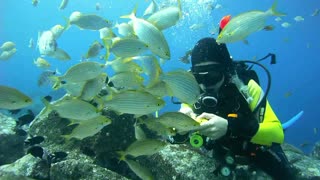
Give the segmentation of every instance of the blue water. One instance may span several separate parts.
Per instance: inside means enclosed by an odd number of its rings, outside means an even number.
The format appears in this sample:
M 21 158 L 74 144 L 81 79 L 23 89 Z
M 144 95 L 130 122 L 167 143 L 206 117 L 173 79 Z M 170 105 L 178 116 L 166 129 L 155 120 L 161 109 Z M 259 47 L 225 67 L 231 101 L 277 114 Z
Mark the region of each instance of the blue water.
M 320 98 L 320 86 L 318 82 L 320 63 L 318 53 L 320 49 L 320 39 L 319 35 L 320 29 L 320 16 L 310 16 L 316 8 L 320 8 L 320 1 L 303 1 L 293 0 L 289 2 L 281 0 L 278 4 L 278 10 L 287 13 L 282 22 L 276 22 L 272 16 L 268 22 L 276 28 L 272 31 L 263 31 L 255 33 L 248 37 L 248 46 L 242 42 L 228 44 L 229 50 L 234 59 L 249 59 L 260 58 L 270 52 L 277 54 L 277 65 L 271 65 L 264 61 L 272 75 L 272 85 L 268 98 L 274 110 L 282 122 L 284 122 L 302 110 L 305 112 L 301 119 L 285 132 L 287 142 L 299 147 L 303 142 L 312 144 L 303 148 L 306 153 L 310 152 L 313 143 L 319 140 L 320 134 L 313 131 L 314 128 L 320 128 L 317 102 Z M 0 61 L 0 84 L 9 86 L 19 89 L 33 98 L 35 102 L 32 107 L 37 113 L 43 106 L 39 98 L 49 94 L 59 96 L 63 95 L 62 91 L 54 92 L 48 87 L 37 87 L 37 78 L 42 71 L 32 63 L 39 55 L 39 51 L 28 47 L 30 37 L 36 42 L 39 31 L 47 30 L 57 24 L 65 25 L 65 19 L 74 11 L 79 11 L 85 13 L 94 13 L 115 22 L 127 22 L 119 17 L 130 13 L 135 5 L 138 4 L 138 12 L 137 16 L 141 16 L 144 10 L 150 3 L 144 0 L 93 1 L 93 0 L 70 1 L 66 9 L 57 10 L 61 0 L 40 0 L 38 7 L 33 7 L 30 0 L 1 0 L 0 5 L 1 9 L 0 24 L 0 43 L 7 41 L 12 41 L 16 43 L 17 52 L 9 61 Z M 165 36 L 168 40 L 172 56 L 171 60 L 162 67 L 164 71 L 180 68 L 187 69 L 191 66 L 179 62 L 178 58 L 184 55 L 184 52 L 193 47 L 197 40 L 204 37 L 210 36 L 210 31 L 224 15 L 230 14 L 234 16 L 242 12 L 253 10 L 266 10 L 272 6 L 273 0 L 234 0 L 230 1 L 226 0 L 215 1 L 211 0 L 182 0 L 183 17 L 177 25 L 164 31 Z M 58 69 L 63 73 L 70 67 L 78 62 L 86 52 L 90 44 L 95 40 L 99 40 L 99 33 L 95 31 L 81 30 L 74 25 L 57 40 L 58 46 L 68 52 L 73 59 L 65 62 L 50 58 L 46 58 L 51 64 L 51 70 Z M 168 100 L 167 106 L 161 111 L 176 111 L 179 107 Z M 266 84 L 266 77 L 261 69 L 257 68 L 264 88 Z M 193 31 L 188 28 L 194 24 L 203 24 L 202 28 Z M 295 22 L 293 18 L 299 15 L 306 19 L 301 22 Z M 291 27 L 283 28 L 280 24 L 285 21 L 291 23 Z M 97 11 L 94 6 L 98 1 L 101 5 L 101 9 Z M 221 8 L 210 10 L 210 6 L 215 7 L 219 3 Z M 171 0 L 172 5 L 176 2 Z

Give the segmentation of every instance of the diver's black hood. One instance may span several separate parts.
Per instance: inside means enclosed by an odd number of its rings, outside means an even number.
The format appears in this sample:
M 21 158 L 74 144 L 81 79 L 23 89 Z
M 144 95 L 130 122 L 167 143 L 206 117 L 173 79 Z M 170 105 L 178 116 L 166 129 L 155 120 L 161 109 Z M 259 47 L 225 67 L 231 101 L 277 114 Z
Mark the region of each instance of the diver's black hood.
M 194 47 L 191 54 L 191 58 L 192 70 L 196 70 L 195 69 L 196 66 L 202 63 L 209 62 L 215 62 L 215 64 L 217 64 L 221 65 L 225 68 L 232 66 L 232 60 L 225 44 L 218 44 L 215 39 L 210 37 L 206 37 L 198 41 L 196 45 Z

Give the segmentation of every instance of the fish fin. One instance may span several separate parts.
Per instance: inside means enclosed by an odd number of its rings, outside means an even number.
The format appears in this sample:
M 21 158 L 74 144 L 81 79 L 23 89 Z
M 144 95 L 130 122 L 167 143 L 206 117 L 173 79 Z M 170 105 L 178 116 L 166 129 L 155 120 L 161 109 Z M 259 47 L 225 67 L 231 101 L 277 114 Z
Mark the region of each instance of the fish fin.
M 243 42 L 244 44 L 249 45 L 249 44 L 248 40 L 244 39 Z
M 82 123 L 78 120 L 72 119 L 67 119 L 71 122 L 66 126 L 72 126 L 78 124 Z
M 270 25 L 268 25 L 264 27 L 264 30 L 269 31 L 270 31 L 274 30 L 274 26 Z
M 156 111 L 155 113 L 155 117 L 158 118 L 159 116 L 159 111 Z
M 55 72 L 57 75 L 61 75 L 61 73 L 58 69 L 57 67 L 55 71 Z
M 182 18 L 182 14 L 181 1 L 179 0 L 177 0 L 178 4 L 179 12 L 179 19 Z
M 122 162 L 120 161 L 125 161 L 126 159 L 126 155 L 125 151 L 117 151 L 115 152 L 119 155 L 118 159 L 119 159 L 118 163 Z
M 276 9 L 278 2 L 279 1 L 275 0 L 272 6 L 267 12 L 269 13 L 269 11 L 272 15 L 277 16 L 285 16 L 288 14 L 284 13 L 278 12 Z
M 112 45 L 112 39 L 110 38 L 103 38 L 102 41 L 103 41 L 103 45 L 106 50 L 106 53 L 104 58 L 106 62 L 108 61 L 110 54 L 110 49 Z M 108 63 L 104 64 L 107 65 L 107 64 Z
M 136 4 L 132 12 L 128 15 L 124 15 L 119 18 L 124 18 L 135 19 L 136 17 L 136 13 L 138 5 Z
M 61 137 L 62 137 L 67 141 L 68 141 L 72 138 L 74 138 L 69 135 L 61 135 Z
M 45 108 L 42 112 L 41 110 L 41 114 L 45 114 L 46 112 L 50 110 L 52 105 L 50 103 L 47 99 L 48 98 L 44 97 L 42 98 L 41 99 L 41 100 L 45 106 Z
M 39 40 L 41 36 L 42 32 L 40 31 L 38 31 L 38 37 L 37 39 L 36 50 L 40 49 L 39 48 Z
M 55 90 L 56 90 L 60 88 L 61 88 L 62 83 L 61 82 L 60 78 L 56 76 L 51 76 L 48 78 L 54 82 L 54 85 L 51 87 Z
M 68 30 L 70 27 L 71 26 L 69 18 L 68 18 L 64 16 L 63 18 L 66 22 L 66 24 L 64 28 L 64 31 Z

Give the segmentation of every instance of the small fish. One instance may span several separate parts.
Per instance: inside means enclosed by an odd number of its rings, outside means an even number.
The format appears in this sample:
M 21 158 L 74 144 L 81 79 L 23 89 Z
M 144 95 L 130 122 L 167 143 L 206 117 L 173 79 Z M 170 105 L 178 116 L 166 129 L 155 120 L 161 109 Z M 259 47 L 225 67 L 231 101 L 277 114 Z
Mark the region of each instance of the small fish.
M 162 73 L 162 69 L 157 58 L 156 57 L 152 55 L 147 55 L 149 56 L 140 56 L 134 57 L 131 59 L 136 60 L 141 62 L 138 64 L 141 64 L 143 71 L 148 77 L 149 81 L 146 86 L 148 88 L 154 86 L 159 80 L 159 78 Z
M 12 114 L 18 114 L 21 110 L 22 109 L 18 109 L 14 110 L 7 110 Z
M 130 38 L 116 38 L 113 42 L 111 48 L 110 46 L 110 51 L 115 55 L 118 57 L 131 57 L 136 56 L 148 50 L 148 45 L 146 44 L 142 41 L 138 39 Z
M 291 95 L 292 97 L 292 93 L 293 92 L 289 91 L 285 93 L 284 96 L 286 98 L 290 97 Z
M 109 109 L 113 110 L 120 113 L 125 113 L 139 115 L 143 115 L 153 113 L 161 109 L 165 105 L 165 101 L 154 96 L 149 93 L 142 91 L 126 90 L 128 91 L 122 91 L 118 93 L 111 94 L 105 101 L 105 106 Z
M 57 89 L 61 87 L 61 83 L 66 83 L 73 82 L 73 83 L 86 81 L 97 77 L 98 76 L 102 73 L 106 65 L 95 62 L 87 61 L 89 62 L 82 62 L 75 65 L 69 68 L 65 74 L 61 76 L 52 76 L 51 80 L 52 79 L 55 83 L 53 86 L 53 89 Z
M 68 1 L 70 0 L 62 0 L 59 7 L 59 10 L 62 10 L 66 8 L 68 4 Z
M 34 42 L 33 38 L 30 38 L 28 46 L 30 48 L 34 48 Z
M 309 142 L 303 142 L 305 143 L 301 143 L 299 146 L 302 148 L 306 148 L 306 147 L 311 145 L 311 143 Z
M 191 50 L 186 51 L 184 55 L 185 56 L 180 57 L 179 60 L 180 61 L 185 64 L 190 64 L 190 57 L 192 52 L 192 48 Z
M 145 10 L 143 14 L 143 16 L 151 15 L 152 14 L 156 12 L 156 10 L 157 12 L 159 8 L 157 3 L 153 0 L 152 1 L 149 5 Z
M 318 128 L 313 128 L 314 135 L 317 135 L 318 133 Z
M 125 160 L 124 160 L 128 165 L 131 170 L 140 178 L 143 180 L 152 180 L 154 179 L 152 174 L 150 170 L 145 167 L 141 165 L 137 162 L 133 160 L 127 159 Z
M 200 29 L 204 27 L 204 24 L 198 23 L 199 24 L 195 24 L 197 23 L 193 24 L 190 26 L 189 27 L 190 30 L 195 31 Z
M 281 17 L 277 17 L 276 16 L 275 21 L 278 22 L 282 21 L 282 18 Z
M 320 12 L 320 9 L 316 8 L 318 9 L 315 9 L 313 13 L 312 12 L 311 16 L 318 16 Z
M 34 59 L 34 63 L 37 67 L 44 68 L 45 69 L 50 67 L 51 66 L 49 62 L 43 58 L 42 57 L 38 57 L 35 61 Z
M 171 71 L 164 74 L 162 74 L 160 79 L 166 83 L 168 90 L 169 94 L 167 95 L 172 96 L 178 98 L 182 103 L 186 103 L 191 105 L 195 103 L 198 99 L 200 95 L 200 87 L 192 73 L 185 70 L 174 70 L 176 71 Z
M 311 46 L 310 42 L 309 44 L 308 42 L 306 45 L 307 48 L 310 48 Z
M 107 66 L 111 66 L 111 67 L 115 73 L 128 72 L 142 73 L 143 71 L 141 67 L 136 63 L 130 60 L 130 58 L 123 58 L 119 57 L 112 61 L 107 61 L 106 64 Z
M 60 151 L 51 153 L 47 150 L 39 146 L 32 146 L 27 150 L 27 154 L 31 154 L 32 156 L 37 157 L 43 160 L 44 160 L 50 167 L 52 163 L 55 163 L 61 161 L 66 158 L 68 154 L 65 152 Z
M 65 27 L 59 24 L 58 24 L 54 26 L 49 30 L 52 32 L 55 39 L 58 39 L 62 34 L 65 30 Z
M 265 12 L 261 11 L 251 11 L 243 13 L 231 19 L 229 23 L 223 28 L 217 39 L 217 43 L 230 43 L 245 39 L 251 34 L 260 30 L 265 29 L 267 19 L 271 16 L 284 16 L 285 14 L 276 11 L 277 1 L 275 1 L 271 8 Z
M 18 49 L 14 48 L 8 51 L 2 51 L 0 55 L 0 60 L 8 60 L 18 51 L 16 50 Z
M 20 109 L 29 106 L 33 103 L 32 99 L 23 93 L 16 89 L 6 86 L 0 86 L 0 100 L 1 98 L 0 104 L 0 108 L 9 110 Z
M 105 73 L 100 73 L 102 74 L 93 79 L 87 81 L 83 86 L 81 93 L 80 98 L 86 101 L 91 101 L 101 90 L 105 85 L 105 81 L 107 77 L 107 74 Z
M 25 137 L 29 134 L 24 130 L 19 128 L 15 128 L 15 131 L 16 135 L 24 137 Z
M 180 0 L 177 0 L 178 6 L 172 6 L 165 8 L 161 9 L 153 14 L 146 20 L 151 23 L 155 26 L 160 30 L 163 30 L 173 26 L 181 19 L 182 15 L 181 7 L 181 3 Z
M 305 19 L 301 16 L 297 16 L 293 19 L 297 22 L 305 21 L 303 20 Z
M 71 138 L 75 138 L 81 140 L 87 137 L 90 137 L 101 131 L 101 129 L 110 124 L 111 122 L 112 121 L 108 118 L 104 116 L 100 116 L 82 121 L 73 129 L 71 134 L 67 135 L 63 135 L 61 136 L 67 139 L 65 140 L 70 140 Z M 74 122 L 77 123 L 79 122 Z
M 88 119 L 96 118 L 97 117 L 101 114 L 98 109 L 91 104 L 87 102 L 77 99 L 66 99 L 52 104 L 47 101 L 48 100 L 42 99 L 42 101 L 45 105 L 46 106 L 44 111 L 42 112 L 45 113 L 50 110 L 54 110 L 58 113 L 60 117 L 69 119 L 73 120 L 84 121 Z
M 143 84 L 144 78 L 139 75 L 138 73 L 132 72 L 120 72 L 122 73 L 118 73 L 109 78 L 109 82 L 110 80 L 113 84 L 113 87 L 120 90 L 130 90 L 141 89 L 143 88 Z
M 151 52 L 152 52 L 160 57 L 164 59 L 170 59 L 171 56 L 169 47 L 168 43 L 163 34 L 157 27 L 148 21 L 144 20 L 145 19 L 137 18 L 135 15 L 135 9 L 130 15 L 126 16 L 122 16 L 121 18 L 130 18 L 132 21 L 133 30 L 138 38 L 147 45 Z M 148 17 L 151 18 L 152 16 Z
M 120 160 L 125 160 L 127 155 L 132 155 L 130 156 L 136 157 L 144 155 L 152 155 L 163 149 L 167 144 L 165 141 L 163 141 L 155 139 L 146 139 L 142 140 L 138 140 L 129 145 L 129 147 L 127 147 L 125 151 L 120 151 L 116 152 L 120 155 Z
M 49 56 L 53 55 L 57 48 L 57 46 L 58 46 L 53 33 L 49 30 L 48 31 L 40 32 L 38 33 L 38 37 L 37 46 L 41 55 L 45 56 Z
M 55 75 L 58 74 L 59 74 L 57 70 L 56 71 L 46 70 L 47 71 L 43 71 L 40 75 L 38 79 L 38 83 L 37 83 L 40 87 L 45 85 L 49 85 L 50 84 L 54 82 L 50 79 L 50 77 Z
M 56 51 L 50 56 L 52 57 L 62 61 L 67 61 L 71 59 L 71 58 L 67 52 L 60 48 L 56 48 Z
M 118 30 L 118 32 L 121 36 L 128 37 L 134 37 L 135 35 L 132 25 L 131 25 L 127 23 L 123 23 L 119 24 L 117 22 L 115 26 Z
M 68 94 L 74 97 L 80 97 L 82 95 L 83 91 L 83 89 L 87 81 L 83 81 L 85 82 L 78 82 L 74 83 L 70 82 L 68 83 L 62 84 L 62 88 L 67 91 Z
M 282 27 L 287 28 L 291 26 L 291 24 L 287 22 L 283 22 L 281 25 Z
M 180 112 L 167 112 L 156 118 L 147 119 L 143 122 L 149 123 L 153 123 L 154 122 L 162 124 L 164 127 L 169 128 L 173 128 L 175 129 L 177 133 L 181 134 L 191 131 L 196 130 L 200 127 L 200 123 L 196 121 L 192 118 L 185 114 Z
M 79 27 L 80 29 L 97 30 L 98 30 L 105 27 L 111 28 L 112 24 L 113 23 L 99 16 L 92 14 L 84 14 L 78 11 L 76 11 L 72 13 L 69 18 L 69 22 L 71 25 L 75 25 Z
M 32 0 L 32 4 L 35 8 L 38 4 L 40 2 L 37 0 Z
M 217 5 L 213 8 L 218 9 L 222 8 L 222 5 L 220 4 L 215 4 Z
M 35 117 L 34 113 L 30 110 L 28 110 L 28 113 L 19 117 L 18 118 L 18 126 L 22 126 L 26 124 L 30 124 L 34 119 Z
M 3 43 L 0 48 L 2 51 L 9 51 L 15 48 L 15 46 L 16 46 L 14 42 L 8 41 L 4 43 Z
M 111 39 L 115 37 L 116 37 L 116 36 L 112 30 L 111 28 L 106 27 L 99 30 L 100 35 L 100 39 Z
M 97 11 L 101 9 L 101 7 L 100 3 L 97 2 L 95 5 L 95 8 Z
M 29 146 L 31 146 L 42 143 L 45 139 L 43 136 L 36 136 L 26 139 L 24 143 Z
M 104 48 L 104 46 L 98 41 L 94 41 L 90 46 L 85 56 L 86 59 L 92 58 L 98 56 L 100 52 L 100 50 Z
M 138 140 L 142 140 L 146 139 L 146 135 L 141 126 L 136 124 L 134 124 L 135 136 L 136 139 Z
M 138 120 L 139 124 L 143 124 L 146 125 L 146 126 L 149 130 L 154 131 L 157 135 L 162 136 L 175 136 L 177 134 L 176 130 L 170 127 L 167 127 L 160 123 L 155 121 L 146 119 L 147 120 Z
M 156 97 L 162 98 L 168 95 L 169 94 L 167 86 L 165 82 L 161 81 L 157 81 L 154 85 L 151 86 L 146 88 L 145 90 Z

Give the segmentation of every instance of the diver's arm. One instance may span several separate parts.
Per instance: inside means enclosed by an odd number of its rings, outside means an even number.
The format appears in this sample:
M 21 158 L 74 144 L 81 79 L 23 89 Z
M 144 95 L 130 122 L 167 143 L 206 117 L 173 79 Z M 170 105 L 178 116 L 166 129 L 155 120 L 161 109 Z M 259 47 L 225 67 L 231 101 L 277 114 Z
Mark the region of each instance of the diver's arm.
M 259 123 L 258 128 L 255 134 L 252 136 L 251 141 L 252 143 L 264 145 L 270 145 L 273 143 L 283 143 L 284 137 L 283 130 L 281 124 L 281 123 L 273 111 L 268 101 L 266 102 L 265 113 L 263 119 L 263 121 Z M 263 95 L 262 89 L 261 88 L 255 81 L 251 80 L 250 80 L 248 84 L 249 92 L 253 99 L 252 103 L 250 103 L 250 108 L 253 112 L 253 110 L 256 106 Z
M 265 113 L 263 122 L 259 123 L 259 128 L 256 134 L 252 137 L 251 142 L 256 143 L 254 144 L 270 145 L 273 143 L 277 143 L 282 144 L 284 140 L 284 135 L 281 123 L 273 111 L 268 101 L 267 101 Z

